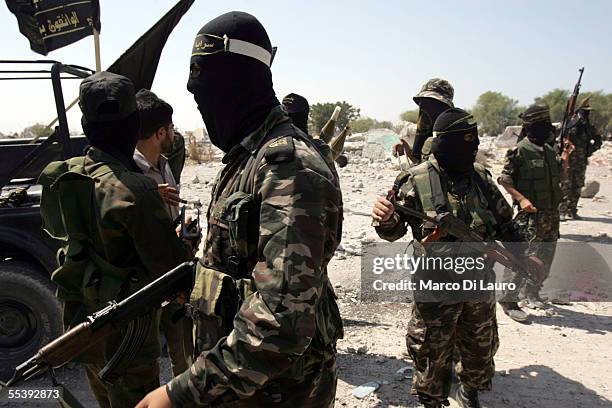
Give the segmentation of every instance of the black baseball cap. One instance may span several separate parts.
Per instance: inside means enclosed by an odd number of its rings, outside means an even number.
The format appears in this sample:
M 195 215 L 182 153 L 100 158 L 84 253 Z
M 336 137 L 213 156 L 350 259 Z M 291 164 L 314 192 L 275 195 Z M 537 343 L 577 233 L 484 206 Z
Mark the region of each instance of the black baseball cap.
M 92 75 L 84 79 L 80 85 L 79 104 L 84 116 L 88 121 L 95 122 L 106 122 L 120 120 L 128 117 L 138 109 L 136 99 L 136 95 L 134 86 L 131 80 L 124 76 L 104 71 Z

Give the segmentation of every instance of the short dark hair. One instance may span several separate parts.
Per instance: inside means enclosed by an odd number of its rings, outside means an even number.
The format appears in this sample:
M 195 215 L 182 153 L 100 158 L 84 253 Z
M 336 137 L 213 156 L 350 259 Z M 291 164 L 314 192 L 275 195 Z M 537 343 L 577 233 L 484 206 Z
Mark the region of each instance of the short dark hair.
M 168 127 L 172 122 L 173 109 L 170 104 L 161 99 L 154 93 L 148 90 L 143 89 L 136 94 L 137 103 L 141 118 L 141 131 L 139 139 L 144 140 L 149 139 L 158 129 Z

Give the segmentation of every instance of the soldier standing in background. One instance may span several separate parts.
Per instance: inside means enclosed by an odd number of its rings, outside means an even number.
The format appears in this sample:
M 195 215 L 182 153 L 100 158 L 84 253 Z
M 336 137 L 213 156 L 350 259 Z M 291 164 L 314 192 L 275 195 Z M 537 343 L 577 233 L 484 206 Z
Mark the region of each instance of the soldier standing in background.
M 307 135 L 293 125 L 274 94 L 270 64 L 272 47 L 264 27 L 251 15 L 241 12 L 230 12 L 216 18 L 205 25 L 197 35 L 192 54 L 188 90 L 193 93 L 212 142 L 226 153 L 223 159 L 225 166 L 216 179 L 208 212 L 208 227 L 203 256 L 198 265 L 191 303 L 195 325 L 197 359 L 190 369 L 147 396 L 137 407 L 180 407 L 195 404 L 218 406 L 225 404 L 240 407 L 333 407 L 336 387 L 336 340 L 342 336 L 342 322 L 326 268 L 341 238 L 342 199 L 338 180 L 333 170 Z
M 529 254 L 536 256 L 543 261 L 545 268 L 544 280 L 549 274 L 559 236 L 559 215 L 558 206 L 561 198 L 560 181 L 561 170 L 560 161 L 553 148 L 547 142 L 553 129 L 548 106 L 535 104 L 526 109 L 521 115 L 523 126 L 522 132 L 526 137 L 519 142 L 515 148 L 508 150 L 501 176 L 497 180 L 512 197 L 514 204 L 520 209 L 514 220 L 529 241 Z M 508 316 L 517 321 L 527 321 L 527 314 L 520 309 L 516 300 L 501 299 L 500 303 Z M 539 297 L 540 286 L 524 282 L 528 308 L 545 308 L 544 304 Z M 510 277 L 506 274 L 506 281 L 511 281 Z
M 378 224 L 376 231 L 381 238 L 392 242 L 402 238 L 410 227 L 415 240 L 420 241 L 434 232 L 434 226 L 395 210 L 393 200 L 431 216 L 449 211 L 486 239 L 501 239 L 505 241 L 518 241 L 522 239 L 517 230 L 512 228 L 512 209 L 494 183 L 489 172 L 482 166 L 475 163 L 479 142 L 476 122 L 471 115 L 460 109 L 452 108 L 439 115 L 433 127 L 435 135 L 432 145 L 432 155 L 427 161 L 400 173 L 394 184 L 394 197 L 379 197 L 373 208 L 372 217 Z M 493 357 L 498 347 L 496 308 L 493 296 L 478 301 L 420 302 L 415 295 L 415 302 L 406 337 L 408 351 L 415 365 L 415 374 L 412 391 L 426 408 L 440 408 L 448 403 L 452 380 L 453 355 L 457 350 L 460 363 L 456 371 L 460 384 L 454 397 L 462 408 L 480 407 L 478 392 L 491 389 L 491 381 L 495 373 Z M 490 262 L 481 275 L 487 279 L 494 277 Z M 455 237 L 447 235 L 439 239 L 440 244 L 458 242 Z M 448 254 L 451 246 L 443 252 Z
M 153 92 L 146 90 L 140 90 L 136 96 L 141 119 L 141 133 L 134 154 L 134 160 L 145 176 L 150 178 L 157 183 L 160 193 L 166 204 L 168 213 L 172 220 L 176 220 L 179 215 L 179 187 L 170 168 L 169 161 L 164 155 L 172 150 L 174 141 L 174 128 L 172 120 L 173 109 L 168 103 L 160 99 Z M 166 339 L 173 373 L 176 377 L 191 365 L 193 352 L 192 322 L 190 318 L 180 315 L 185 307 L 177 301 L 172 301 L 161 310 L 160 328 Z
M 290 93 L 283 98 L 282 103 L 286 110 L 294 125 L 306 134 L 309 134 L 308 129 L 308 123 L 310 108 L 307 99 L 300 95 L 294 93 Z
M 306 98 L 294 93 L 291 93 L 283 98 L 282 104 L 286 109 L 290 118 L 292 119 L 293 124 L 305 133 L 309 135 L 308 130 L 308 123 L 310 107 Z M 333 143 L 327 144 L 320 138 L 313 138 L 313 140 L 320 150 L 332 164 L 334 161 L 341 167 L 345 167 L 348 163 L 348 159 L 341 151 L 337 152 L 333 151 L 330 146 Z
M 420 162 L 427 161 L 430 152 L 433 134 L 433 125 L 440 114 L 444 111 L 453 107 L 454 90 L 452 86 L 448 81 L 438 78 L 432 78 L 423 85 L 420 92 L 412 98 L 419 107 L 417 123 L 417 128 L 412 151 L 413 156 Z M 399 144 L 394 147 L 394 155 L 402 154 L 402 145 Z
M 120 301 L 171 269 L 193 257 L 188 247 L 177 237 L 165 205 L 158 193 L 157 183 L 144 176 L 132 159 L 140 131 L 140 120 L 133 83 L 127 78 L 107 72 L 101 72 L 84 79 L 80 86 L 80 106 L 83 113 L 83 130 L 90 144 L 84 156 L 50 164 L 42 171 L 39 182 L 43 187 L 41 210 L 44 230 L 51 236 L 63 242 L 59 255 L 60 264 L 51 277 L 58 286 L 58 295 L 63 302 L 63 319 L 67 329 L 82 323 L 85 317 L 101 309 L 113 300 Z M 101 408 L 132 407 L 149 391 L 159 386 L 159 312 L 150 314 L 144 343 L 135 355 L 129 367 L 117 373 L 120 377 L 111 384 L 104 382 L 97 375 L 118 349 L 126 332 L 117 332 L 80 355 L 75 361 L 84 363 L 90 386 Z
M 601 147 L 603 141 L 601 136 L 589 120 L 591 108 L 587 98 L 577 110 L 576 117 L 571 124 L 568 136 L 575 148 L 569 156 L 569 166 L 567 174 L 564 177 L 562 184 L 563 197 L 561 207 L 561 220 L 568 218 L 578 220 L 577 207 L 582 188 L 585 183 L 585 176 L 588 163 L 588 158 Z

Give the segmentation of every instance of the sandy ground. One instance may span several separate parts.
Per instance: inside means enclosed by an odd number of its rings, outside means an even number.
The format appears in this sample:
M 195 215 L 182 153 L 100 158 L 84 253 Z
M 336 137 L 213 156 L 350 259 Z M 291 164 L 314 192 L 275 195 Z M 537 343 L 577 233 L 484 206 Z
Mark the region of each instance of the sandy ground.
M 340 298 L 339 303 L 345 326 L 345 338 L 338 343 L 339 382 L 336 399 L 337 407 L 414 407 L 418 405 L 409 392 L 411 378 L 398 378 L 396 371 L 412 364 L 405 352 L 405 332 L 411 308 L 409 303 L 366 303 L 359 300 L 361 243 L 379 239 L 370 225 L 369 213 L 375 197 L 389 189 L 397 172 L 395 162 L 368 162 L 355 158 L 346 168 L 340 169 L 345 205 L 345 220 L 342 246 L 329 266 L 330 277 Z M 483 393 L 481 399 L 486 407 L 536 407 L 541 408 L 612 407 L 612 303 L 575 303 L 570 306 L 553 306 L 546 312 L 532 312 L 531 324 L 520 324 L 508 319 L 498 307 L 500 348 L 496 356 L 496 372 L 492 392 Z M 602 187 L 595 199 L 581 199 L 580 212 L 584 220 L 562 223 L 562 240 L 589 241 L 612 244 L 612 164 L 612 149 L 609 144 L 605 152 L 598 152 L 588 170 L 587 179 L 597 179 Z M 221 167 L 220 163 L 187 166 L 182 177 L 182 196 L 189 200 L 198 199 L 208 204 L 213 176 Z M 85 406 L 96 406 L 79 367 L 69 366 L 58 371 L 58 378 L 74 392 Z M 379 389 L 363 399 L 357 399 L 350 394 L 354 388 L 371 380 L 381 384 Z M 499 151 L 489 164 L 495 176 L 501 170 Z M 170 371 L 167 359 L 162 359 L 163 382 L 168 380 Z M 50 384 L 48 379 L 39 379 L 26 386 L 45 386 Z M 9 404 L 0 402 L 0 406 L 49 406 L 38 404 Z M 457 406 L 451 399 L 451 408 Z M 199 182 L 193 183 L 196 174 Z

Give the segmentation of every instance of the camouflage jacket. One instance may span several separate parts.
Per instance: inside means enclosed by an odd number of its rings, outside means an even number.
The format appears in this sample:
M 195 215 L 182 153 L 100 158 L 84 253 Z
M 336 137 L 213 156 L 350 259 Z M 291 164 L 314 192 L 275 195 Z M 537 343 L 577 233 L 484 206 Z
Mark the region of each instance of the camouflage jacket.
M 596 151 L 601 148 L 603 141 L 602 137 L 591 123 L 580 120 L 576 125 L 570 128 L 568 136 L 575 147 L 575 149 L 572 155 L 576 154 L 577 156 L 588 157 L 592 155 Z
M 464 191 L 461 199 L 453 192 L 454 188 L 449 178 L 438 167 L 434 157 L 411 169 L 409 174 L 404 177 L 400 174 L 394 187 L 396 191 L 395 198 L 399 203 L 422 212 L 429 212 L 429 208 L 424 209 L 415 180 L 416 173 L 425 172 L 426 167 L 433 165 L 438 171 L 443 190 L 447 192 L 447 199 L 453 212 L 468 225 L 486 239 L 499 239 L 507 241 L 524 241 L 511 223 L 513 210 L 495 184 L 488 171 L 478 164 L 474 165 L 478 168 L 473 177 L 481 177 L 487 190 L 484 194 L 473 181 L 466 179 L 461 181 Z M 381 224 L 375 228 L 379 236 L 388 241 L 396 241 L 406 235 L 409 226 L 412 230 L 412 234 L 415 239 L 419 240 L 433 232 L 434 226 L 413 217 L 408 217 L 397 210 L 388 221 Z M 454 237 L 449 236 L 441 240 L 455 241 Z M 495 228 L 488 228 L 485 224 L 495 224 Z M 496 209 L 497 215 L 492 215 L 492 209 Z M 487 203 L 487 197 L 493 202 Z
M 202 352 L 190 369 L 170 382 L 167 389 L 174 406 L 183 406 L 190 403 L 206 404 L 254 397 L 281 379 L 302 378 L 307 371 L 319 369 L 321 361 L 334 356 L 336 339 L 342 336 L 342 326 L 332 287 L 328 280 L 326 267 L 340 241 L 342 220 L 342 198 L 336 173 L 309 138 L 289 122 L 286 113 L 279 107 L 273 109 L 261 127 L 232 149 L 222 160 L 226 165 L 216 177 L 208 213 L 208 229 L 200 273 L 210 267 L 234 278 L 251 280 L 251 292 L 243 300 L 234 318 L 231 332 L 208 351 Z
M 539 209 L 556 209 L 561 195 L 560 184 L 561 163 L 560 158 L 548 143 L 541 147 L 532 143 L 527 139 L 523 139 L 513 148 L 507 151 L 504 161 L 504 166 L 498 180 L 513 186 Z M 517 202 L 513 203 L 518 206 Z
M 68 160 L 50 163 L 42 172 L 39 181 L 43 188 L 41 211 L 44 231 L 63 244 L 58 255 L 59 266 L 51 278 L 59 285 L 59 295 L 64 302 L 64 323 L 69 328 L 81 322 L 84 317 L 105 305 L 108 301 L 124 298 L 157 277 L 192 257 L 189 249 L 178 239 L 165 206 L 158 192 L 156 183 L 145 176 L 132 171 L 121 161 L 97 148 L 88 148 L 86 155 Z M 116 349 L 122 336 L 118 333 L 82 357 L 79 361 L 96 363 L 105 362 Z M 159 348 L 155 323 L 140 354 L 143 362 L 158 357 Z

